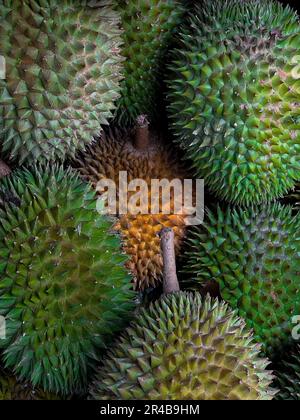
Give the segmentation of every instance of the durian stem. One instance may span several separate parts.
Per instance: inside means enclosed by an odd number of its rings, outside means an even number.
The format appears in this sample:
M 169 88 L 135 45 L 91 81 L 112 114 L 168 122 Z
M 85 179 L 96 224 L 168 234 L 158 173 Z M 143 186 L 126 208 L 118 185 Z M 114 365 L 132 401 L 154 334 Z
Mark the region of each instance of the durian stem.
M 10 174 L 11 173 L 11 169 L 0 159 L 0 178 L 4 177 Z
M 146 150 L 149 146 L 150 141 L 149 132 L 149 123 L 148 119 L 146 115 L 139 115 L 141 116 L 137 117 L 136 123 L 136 127 L 134 139 L 134 145 L 137 150 Z
M 176 260 L 175 253 L 174 236 L 175 238 L 174 231 L 170 228 L 164 228 L 160 233 L 161 243 L 161 247 L 163 258 L 163 293 L 167 294 L 175 292 L 180 291 L 179 283 L 178 281 L 176 269 Z

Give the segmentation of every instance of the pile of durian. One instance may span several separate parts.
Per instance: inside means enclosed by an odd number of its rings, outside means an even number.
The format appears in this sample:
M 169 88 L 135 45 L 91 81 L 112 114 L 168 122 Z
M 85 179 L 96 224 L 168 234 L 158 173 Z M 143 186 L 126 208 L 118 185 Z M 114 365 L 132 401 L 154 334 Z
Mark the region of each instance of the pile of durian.
M 3 65 L 0 81 L 0 318 L 0 400 L 111 399 L 138 400 L 300 400 L 300 17 L 284 2 L 269 0 L 0 0 L 0 61 Z M 129 180 L 144 179 L 149 186 L 152 179 L 204 179 L 206 195 L 204 224 L 188 228 L 185 214 L 134 215 L 130 212 L 106 215 L 97 208 L 105 196 L 96 187 L 105 177 L 117 182 L 120 171 L 127 171 Z M 180 288 L 165 290 L 170 263 L 163 251 L 163 231 L 171 237 L 171 255 L 176 255 Z

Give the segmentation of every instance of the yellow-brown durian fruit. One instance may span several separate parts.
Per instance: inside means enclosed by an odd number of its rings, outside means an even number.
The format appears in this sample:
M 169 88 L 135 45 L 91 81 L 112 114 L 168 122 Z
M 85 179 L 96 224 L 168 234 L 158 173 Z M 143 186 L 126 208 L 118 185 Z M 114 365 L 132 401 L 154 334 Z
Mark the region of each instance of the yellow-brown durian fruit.
M 162 136 L 149 130 L 147 120 L 142 117 L 138 117 L 138 126 L 134 129 L 126 132 L 118 130 L 111 130 L 102 136 L 99 141 L 76 159 L 75 164 L 84 179 L 90 181 L 95 188 L 101 179 L 113 179 L 119 187 L 119 171 L 127 171 L 128 182 L 138 178 L 146 181 L 149 188 L 148 202 L 151 203 L 151 180 L 156 179 L 160 180 L 165 179 L 171 181 L 175 179 L 183 180 L 192 178 L 180 160 L 179 156 L 174 152 L 174 148 L 167 146 L 163 140 Z M 185 219 L 187 215 L 181 214 L 174 214 L 174 204 L 176 199 L 182 200 L 182 196 L 176 197 L 171 189 L 171 214 L 163 214 L 162 203 L 160 203 L 160 210 L 158 214 L 132 214 L 129 206 L 127 215 L 118 215 L 118 221 L 115 226 L 116 230 L 120 231 L 124 240 L 124 249 L 131 257 L 128 267 L 134 276 L 134 286 L 136 290 L 144 290 L 149 287 L 155 287 L 160 284 L 162 277 L 162 270 L 163 266 L 158 233 L 166 226 L 175 230 L 175 244 L 177 255 L 185 235 L 186 229 Z

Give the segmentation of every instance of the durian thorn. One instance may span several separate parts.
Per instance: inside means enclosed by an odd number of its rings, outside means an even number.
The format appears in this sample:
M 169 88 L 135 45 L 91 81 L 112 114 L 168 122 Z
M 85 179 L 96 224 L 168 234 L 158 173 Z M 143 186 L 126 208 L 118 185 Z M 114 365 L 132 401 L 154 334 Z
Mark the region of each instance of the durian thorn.
M 1 178 L 10 174 L 11 172 L 11 170 L 8 165 L 6 165 L 0 158 L 0 178 Z
M 175 248 L 174 241 L 175 235 L 173 229 L 169 228 L 164 228 L 159 235 L 161 239 L 161 247 L 163 259 L 163 293 L 166 294 L 172 293 L 180 291 L 179 283 L 177 278 L 176 265 Z
M 148 149 L 150 141 L 149 124 L 149 123 L 148 119 L 146 115 L 141 115 L 137 117 L 136 122 L 135 132 L 134 139 L 134 147 L 138 150 L 144 150 Z

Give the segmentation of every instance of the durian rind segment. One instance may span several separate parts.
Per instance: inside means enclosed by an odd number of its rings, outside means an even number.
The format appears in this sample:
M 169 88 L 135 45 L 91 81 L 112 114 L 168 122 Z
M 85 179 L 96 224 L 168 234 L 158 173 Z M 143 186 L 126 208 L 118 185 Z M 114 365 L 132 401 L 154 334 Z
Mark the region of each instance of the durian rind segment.
M 83 150 L 101 130 L 102 126 L 107 124 L 115 107 L 114 102 L 119 96 L 120 84 L 123 59 L 120 54 L 121 41 L 120 16 L 112 7 L 112 1 L 101 0 L 97 2 L 74 0 L 47 0 L 43 1 L 31 0 L 0 0 L 0 55 L 5 58 L 6 68 L 5 79 L 0 80 L 0 144 L 4 156 L 18 164 L 27 162 L 64 160 L 66 156 L 73 156 L 77 150 Z
M 114 334 L 122 329 L 132 314 L 134 293 L 130 289 L 130 277 L 124 267 L 128 259 L 121 251 L 121 239 L 111 233 L 113 222 L 97 212 L 95 194 L 89 185 L 83 182 L 73 170 L 51 165 L 25 170 L 20 170 L 1 180 L 0 190 L 2 196 L 8 191 L 12 197 L 18 198 L 18 205 L 13 201 L 4 202 L 0 211 L 0 314 L 6 318 L 6 339 L 0 340 L 5 366 L 13 370 L 18 377 L 51 392 L 67 394 L 84 390 L 91 369 L 97 361 L 100 353 L 111 341 Z
M 91 388 L 91 399 L 156 400 L 272 400 L 274 392 L 269 387 L 272 377 L 271 372 L 267 371 L 268 361 L 259 357 L 260 345 L 254 344 L 250 333 L 245 327 L 245 323 L 240 319 L 223 303 L 209 299 L 202 301 L 200 294 L 186 293 L 182 292 L 165 296 L 140 313 L 134 323 L 128 328 L 104 362 L 104 366 L 99 371 Z
M 300 31 L 299 18 L 295 12 L 275 1 L 257 0 L 240 1 L 236 0 L 216 1 L 205 0 L 196 10 L 180 36 L 180 46 L 173 53 L 173 62 L 170 67 L 169 86 L 169 114 L 178 141 L 192 161 L 199 176 L 204 178 L 208 186 L 219 198 L 245 205 L 269 201 L 286 194 L 300 178 Z

